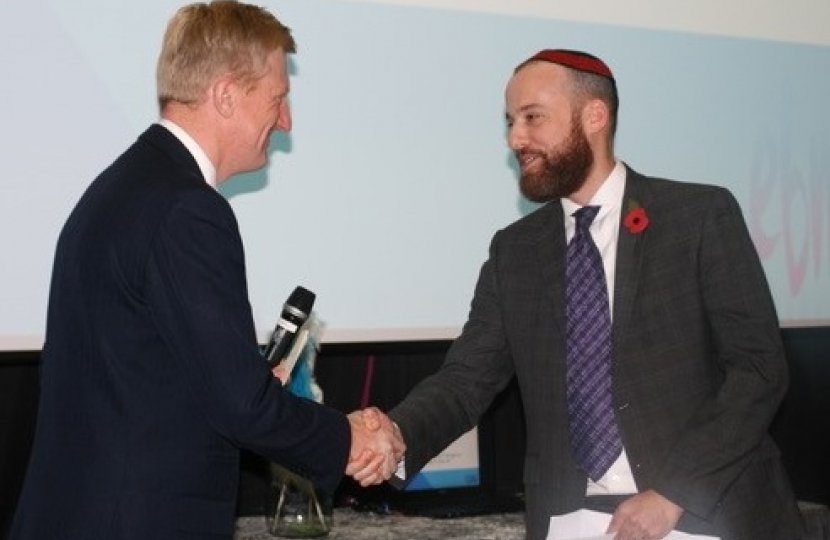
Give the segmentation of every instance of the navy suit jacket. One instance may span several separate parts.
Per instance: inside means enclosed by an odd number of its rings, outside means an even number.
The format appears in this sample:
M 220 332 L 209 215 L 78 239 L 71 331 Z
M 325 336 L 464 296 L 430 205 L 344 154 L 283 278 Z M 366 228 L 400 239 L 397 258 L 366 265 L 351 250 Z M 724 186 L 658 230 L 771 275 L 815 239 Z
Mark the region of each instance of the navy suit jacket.
M 46 340 L 43 348 L 41 397 L 34 449 L 11 534 L 11 540 L 232 538 L 234 526 L 241 447 L 307 474 L 324 490 L 333 491 L 344 470 L 350 446 L 350 429 L 344 414 L 285 392 L 260 355 L 247 293 L 243 247 L 234 214 L 226 199 L 206 184 L 193 157 L 167 129 L 155 124 L 90 185 L 63 227 L 57 246 L 49 303 Z
M 726 189 L 644 177 L 628 168 L 622 218 L 630 201 L 645 209 L 651 224 L 637 235 L 619 226 L 613 322 L 613 390 L 616 412 L 628 458 L 639 490 L 654 489 L 687 510 L 679 526 L 689 532 L 719 535 L 726 540 L 794 540 L 800 527 L 796 504 L 776 448 L 766 431 L 787 388 L 788 375 L 777 317 L 764 273 L 736 200 Z M 450 350 L 441 371 L 421 384 L 390 414 L 403 431 L 407 445 L 407 474 L 415 472 L 431 457 L 473 424 L 514 374 L 518 377 L 527 427 L 525 474 L 527 538 L 541 540 L 546 536 L 550 517 L 583 508 L 587 478 L 571 456 L 565 383 L 565 273 L 566 239 L 561 202 L 554 201 L 497 233 L 481 271 L 467 323 Z

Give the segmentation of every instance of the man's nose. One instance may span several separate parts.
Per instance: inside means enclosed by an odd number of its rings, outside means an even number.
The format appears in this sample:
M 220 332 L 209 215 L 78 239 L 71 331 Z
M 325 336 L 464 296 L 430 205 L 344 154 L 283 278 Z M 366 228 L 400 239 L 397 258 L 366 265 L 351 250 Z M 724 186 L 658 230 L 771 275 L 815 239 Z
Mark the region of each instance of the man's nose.
M 508 128 L 508 132 L 507 137 L 509 146 L 512 151 L 516 152 L 524 148 L 527 143 L 527 138 L 525 130 L 515 124 Z
M 285 99 L 280 103 L 280 107 L 275 128 L 277 131 L 286 132 L 290 132 L 292 128 L 292 118 L 291 109 L 287 99 Z

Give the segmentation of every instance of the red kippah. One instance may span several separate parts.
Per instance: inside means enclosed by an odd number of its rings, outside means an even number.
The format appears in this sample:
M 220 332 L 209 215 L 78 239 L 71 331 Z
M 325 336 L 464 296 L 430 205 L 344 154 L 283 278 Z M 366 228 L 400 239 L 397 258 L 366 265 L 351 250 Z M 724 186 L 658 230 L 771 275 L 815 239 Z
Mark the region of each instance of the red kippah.
M 610 69 L 602 60 L 587 53 L 572 50 L 560 49 L 546 49 L 535 54 L 522 64 L 537 60 L 550 62 L 585 72 L 602 76 L 613 80 L 614 78 Z

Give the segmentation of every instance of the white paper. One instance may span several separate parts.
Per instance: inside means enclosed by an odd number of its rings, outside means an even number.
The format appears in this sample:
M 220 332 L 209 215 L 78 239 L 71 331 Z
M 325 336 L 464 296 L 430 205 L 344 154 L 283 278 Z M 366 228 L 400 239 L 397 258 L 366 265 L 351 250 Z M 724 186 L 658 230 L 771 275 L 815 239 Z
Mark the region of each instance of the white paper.
M 286 376 L 285 387 L 289 384 L 291 377 L 293 371 L 296 363 L 304 349 L 310 333 L 308 329 L 304 326 L 303 326 L 296 337 L 294 343 L 286 356 L 279 362 L 278 366 L 283 369 Z
M 605 534 L 611 519 L 611 514 L 582 509 L 565 515 L 551 517 L 548 536 L 546 540 L 613 540 L 614 534 Z M 676 531 L 671 531 L 664 540 L 721 540 L 717 537 L 702 535 L 694 535 Z

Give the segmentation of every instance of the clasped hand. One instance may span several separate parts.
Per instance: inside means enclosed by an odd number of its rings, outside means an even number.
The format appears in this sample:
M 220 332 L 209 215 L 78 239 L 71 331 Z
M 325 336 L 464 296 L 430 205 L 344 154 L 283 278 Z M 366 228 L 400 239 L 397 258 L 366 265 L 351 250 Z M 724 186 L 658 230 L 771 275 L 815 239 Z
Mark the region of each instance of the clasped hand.
M 351 429 L 352 438 L 349 461 L 345 472 L 364 487 L 380 483 L 392 477 L 403 457 L 406 447 L 399 429 L 385 414 L 375 407 L 368 408 L 350 413 L 348 417 Z M 280 364 L 272 369 L 272 373 L 284 385 L 288 384 L 291 375 Z
M 352 439 L 350 456 L 346 470 L 346 474 L 353 477 L 355 481 L 364 487 L 380 483 L 390 478 L 396 471 L 400 462 L 403 458 L 406 448 L 400 431 L 388 416 L 375 407 L 370 407 L 363 410 L 351 412 L 348 416 L 352 433 Z

